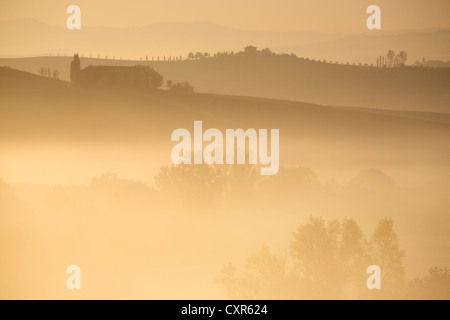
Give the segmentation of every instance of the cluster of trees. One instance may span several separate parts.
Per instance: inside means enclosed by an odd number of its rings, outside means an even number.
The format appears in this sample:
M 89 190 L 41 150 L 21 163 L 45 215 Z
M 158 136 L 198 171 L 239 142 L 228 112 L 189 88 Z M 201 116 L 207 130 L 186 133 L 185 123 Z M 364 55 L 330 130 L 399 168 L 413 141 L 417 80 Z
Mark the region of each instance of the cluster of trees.
M 188 60 L 193 60 L 206 59 L 211 57 L 212 56 L 208 53 L 196 52 L 197 53 L 190 52 L 187 57 Z
M 372 234 L 368 236 L 364 235 L 357 223 L 353 219 L 335 220 L 327 222 L 323 219 L 311 217 L 306 223 L 300 226 L 291 238 L 290 252 L 291 264 L 287 256 L 273 254 L 265 244 L 260 252 L 248 258 L 243 272 L 230 263 L 222 267 L 218 281 L 225 287 L 231 299 L 398 299 L 450 299 L 450 270 L 446 268 L 431 267 L 428 276 L 408 282 L 405 278 L 405 272 L 403 262 L 406 252 L 401 247 L 392 219 L 381 219 Z M 378 265 L 381 270 L 381 290 L 368 290 L 367 285 L 367 268 L 371 265 Z
M 317 60 L 309 58 L 300 58 L 293 53 L 289 54 L 283 53 L 279 54 L 272 52 L 269 48 L 265 48 L 260 50 L 254 46 L 246 46 L 243 51 L 237 52 L 232 51 L 218 52 L 212 55 L 208 53 L 204 53 L 198 52 L 194 54 L 193 52 L 189 53 L 187 59 L 190 60 L 199 60 L 207 58 L 218 58 L 238 56 L 253 57 L 267 57 L 274 56 L 288 58 L 298 59 L 315 62 L 320 62 L 332 64 L 341 64 L 337 61 Z M 396 55 L 395 61 L 394 65 L 398 66 L 403 65 L 406 60 L 406 53 L 402 51 L 399 55 Z M 373 67 L 374 65 L 365 64 L 359 63 L 360 64 L 347 62 L 348 63 L 340 63 L 342 64 L 351 65 L 356 66 L 356 65 L 368 67 L 370 66 Z M 379 61 L 382 61 L 381 57 Z M 388 61 L 387 57 L 385 60 Z
M 370 222 L 373 232 L 366 234 L 355 220 L 340 218 L 344 216 L 361 216 L 360 223 L 380 214 L 393 217 L 400 226 L 406 226 L 403 214 L 395 215 L 398 208 L 395 202 L 400 201 L 401 213 L 407 212 L 407 224 L 430 222 L 444 224 L 446 220 L 432 220 L 435 213 L 429 205 L 446 201 L 449 180 L 445 179 L 443 183 L 425 187 L 431 196 L 426 196 L 421 188 L 413 192 L 396 186 L 395 181 L 378 170 L 364 170 L 341 188 L 333 184 L 323 185 L 312 170 L 307 168 L 281 168 L 278 175 L 269 177 L 260 176 L 258 167 L 249 165 L 235 166 L 181 165 L 177 166 L 163 166 L 155 177 L 154 188 L 143 182 L 119 179 L 115 174 L 108 174 L 94 179 L 87 185 L 42 187 L 25 185 L 11 186 L 0 180 L 0 238 L 4 237 L 0 244 L 17 243 L 22 252 L 34 252 L 36 244 L 29 245 L 22 240 L 45 235 L 46 242 L 51 235 L 36 228 L 51 221 L 50 228 L 55 231 L 54 223 L 60 222 L 69 229 L 83 235 L 87 225 L 98 234 L 96 227 L 103 227 L 107 223 L 112 229 L 110 234 L 105 234 L 105 242 L 115 241 L 127 250 L 127 256 L 132 257 L 123 243 L 142 243 L 142 239 L 152 239 L 151 244 L 166 241 L 169 237 L 152 238 L 152 232 L 133 232 L 141 229 L 141 225 L 149 226 L 160 219 L 170 221 L 167 226 L 177 225 L 174 221 L 186 218 L 180 225 L 180 230 L 168 228 L 163 231 L 177 236 L 173 253 L 179 254 L 180 238 L 186 247 L 192 248 L 209 240 L 211 235 L 209 227 L 219 226 L 218 230 L 230 231 L 236 242 L 229 247 L 251 245 L 252 231 L 264 225 L 264 241 L 273 241 L 272 231 L 283 240 L 291 240 L 286 254 L 273 253 L 266 245 L 256 254 L 249 257 L 243 268 L 233 264 L 225 264 L 217 279 L 233 299 L 276 299 L 373 298 L 450 299 L 450 270 L 445 267 L 433 267 L 425 277 L 410 281 L 406 278 L 404 266 L 405 251 L 395 230 L 393 220 L 376 218 Z M 369 291 L 365 285 L 369 275 L 365 272 L 370 265 L 380 265 L 382 290 Z M 328 219 L 312 217 L 290 234 L 273 226 L 279 221 L 289 226 L 311 213 Z M 127 232 L 131 239 L 117 237 L 117 232 L 126 222 Z M 0 263 L 0 275 L 8 274 L 7 264 Z M 139 257 L 150 248 L 143 245 L 139 250 Z M 229 229 L 216 221 L 231 221 Z M 17 257 L 11 253 L 3 261 L 13 261 Z M 5 277 L 0 277 L 0 284 L 9 280 Z M 444 206 L 441 217 L 447 215 Z M 144 238 L 132 238 L 142 233 Z M 80 245 L 76 236 L 74 246 Z M 424 220 L 423 211 L 428 215 Z
M 228 52 L 219 52 L 213 55 L 214 58 L 217 58 L 231 56 L 248 56 L 252 57 L 257 56 L 266 56 L 277 55 L 276 53 L 272 52 L 269 48 L 265 48 L 261 50 L 258 50 L 258 48 L 254 46 L 245 46 L 244 51 L 238 52 L 236 53 L 232 51 Z M 297 57 L 293 54 L 289 55 L 285 54 L 281 54 L 280 56 L 286 56 Z
M 60 74 L 59 70 L 55 69 L 52 70 L 50 67 L 41 67 L 38 72 L 38 74 L 44 77 L 52 78 L 55 79 L 59 79 Z
M 216 58 L 225 56 L 244 55 L 255 55 L 259 54 L 267 56 L 275 54 L 271 51 L 271 50 L 267 48 L 260 50 L 256 49 L 258 48 L 253 46 L 248 46 L 246 47 L 245 47 L 243 52 L 236 53 L 232 51 L 228 52 L 229 51 L 223 52 L 218 52 L 212 55 L 209 53 L 204 53 L 198 52 L 196 53 L 190 52 L 187 57 L 188 60 L 197 60 L 211 58 Z
M 274 53 L 268 48 L 265 48 L 261 50 L 258 50 L 257 47 L 251 46 L 246 46 L 243 53 L 247 55 L 251 55 L 260 54 L 265 56 L 269 56 L 276 53 Z
M 397 67 L 401 67 L 405 66 L 405 61 L 406 63 L 408 54 L 404 51 L 400 51 L 397 55 L 393 50 L 389 50 L 386 56 L 381 56 L 377 58 L 377 67 L 390 67 L 388 68 Z

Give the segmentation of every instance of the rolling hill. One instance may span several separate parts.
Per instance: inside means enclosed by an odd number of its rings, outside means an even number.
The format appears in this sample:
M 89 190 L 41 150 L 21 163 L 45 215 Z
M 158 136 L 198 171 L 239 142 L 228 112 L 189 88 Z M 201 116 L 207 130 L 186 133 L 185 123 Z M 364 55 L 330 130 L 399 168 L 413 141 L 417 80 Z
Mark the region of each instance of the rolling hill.
M 326 105 L 359 107 L 411 111 L 450 113 L 450 68 L 380 68 L 320 62 L 288 55 L 266 55 L 259 53 L 252 55 L 240 53 L 208 59 L 176 61 L 136 61 L 81 58 L 82 69 L 89 65 L 132 65 L 141 64 L 150 65 L 163 75 L 165 79 L 177 82 L 189 81 L 197 92 L 218 94 L 248 96 L 275 99 L 301 101 Z M 35 73 L 42 67 L 48 67 L 59 70 L 61 79 L 68 80 L 71 57 L 37 57 L 35 58 L 0 59 L 0 65 L 6 65 L 13 68 Z

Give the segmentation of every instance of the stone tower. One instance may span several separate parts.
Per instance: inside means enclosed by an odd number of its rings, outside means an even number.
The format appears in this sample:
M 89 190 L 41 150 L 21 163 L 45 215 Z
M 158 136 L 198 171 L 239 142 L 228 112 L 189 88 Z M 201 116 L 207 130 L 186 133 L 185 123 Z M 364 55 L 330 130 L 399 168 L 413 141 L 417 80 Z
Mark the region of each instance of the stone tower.
M 74 59 L 71 63 L 70 68 L 70 78 L 72 82 L 75 82 L 78 78 L 81 69 L 81 65 L 78 53 L 74 55 Z

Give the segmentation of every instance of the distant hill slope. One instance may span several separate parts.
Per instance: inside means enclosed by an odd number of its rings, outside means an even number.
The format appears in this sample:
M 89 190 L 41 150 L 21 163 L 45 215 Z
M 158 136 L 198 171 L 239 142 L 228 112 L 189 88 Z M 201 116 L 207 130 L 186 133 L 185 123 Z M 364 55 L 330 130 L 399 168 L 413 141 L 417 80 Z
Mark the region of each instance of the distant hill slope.
M 301 59 L 291 56 L 236 55 L 217 59 L 168 63 L 158 62 L 151 63 L 155 69 L 167 78 L 178 81 L 187 80 L 200 92 L 241 95 L 299 101 L 329 105 L 338 105 L 385 109 L 450 113 L 450 69 L 398 68 L 380 68 L 333 64 Z
M 444 158 L 450 161 L 450 123 L 448 115 L 422 113 L 396 112 L 340 107 L 329 107 L 297 102 L 244 97 L 204 94 L 176 94 L 165 91 L 145 92 L 105 88 L 91 89 L 77 87 L 67 82 L 47 79 L 0 67 L 0 141 L 69 141 L 81 143 L 133 143 L 152 141 L 158 145 L 171 146 L 170 135 L 175 128 L 191 127 L 194 120 L 205 120 L 205 127 L 230 128 L 279 128 L 282 133 L 282 143 L 292 142 L 288 149 L 297 151 L 285 153 L 282 160 L 290 162 L 298 156 L 308 158 L 327 153 L 326 161 L 332 161 L 333 157 L 341 157 L 345 149 L 352 153 L 362 148 L 367 150 L 365 156 L 386 156 L 413 159 Z
M 386 54 L 389 50 L 393 50 L 397 52 L 405 50 L 408 54 L 408 63 L 413 66 L 416 61 L 422 62 L 423 58 L 427 60 L 447 60 L 450 56 L 450 30 L 441 30 L 437 31 L 420 31 L 396 33 L 392 34 L 387 32 L 378 32 L 366 34 L 350 35 L 324 42 L 307 45 L 297 45 L 274 47 L 274 50 L 287 52 L 288 53 L 292 52 L 298 55 L 303 56 L 342 62 L 360 62 L 364 63 L 375 64 L 377 56 Z
M 423 182 L 450 170 L 450 133 L 449 116 L 444 114 L 378 110 L 344 107 L 330 107 L 299 102 L 224 95 L 202 94 L 176 94 L 163 90 L 143 92 L 117 88 L 79 88 L 68 82 L 47 79 L 0 67 L 0 176 L 11 181 L 66 181 L 84 181 L 104 172 L 115 172 L 126 177 L 144 180 L 155 175 L 162 164 L 170 164 L 170 156 L 174 143 L 170 141 L 171 132 L 179 128 L 186 128 L 192 131 L 194 120 L 202 120 L 205 128 L 217 128 L 223 130 L 230 128 L 280 129 L 280 165 L 286 167 L 305 167 L 312 168 L 326 177 L 343 181 L 360 169 L 375 168 L 394 175 L 398 181 L 409 183 Z
M 82 68 L 91 65 L 125 65 L 148 64 L 155 68 L 164 78 L 175 82 L 188 81 L 192 84 L 197 92 L 236 95 L 309 102 L 326 105 L 344 106 L 411 111 L 450 113 L 450 68 L 431 69 L 427 68 L 380 68 L 326 63 L 297 58 L 293 56 L 270 55 L 266 56 L 258 54 L 254 56 L 236 54 L 231 56 L 190 61 L 156 61 L 152 62 L 142 61 L 109 60 L 82 58 Z M 43 66 L 59 70 L 63 79 L 68 80 L 71 57 L 40 57 L 37 58 L 0 59 L 0 64 L 35 73 Z

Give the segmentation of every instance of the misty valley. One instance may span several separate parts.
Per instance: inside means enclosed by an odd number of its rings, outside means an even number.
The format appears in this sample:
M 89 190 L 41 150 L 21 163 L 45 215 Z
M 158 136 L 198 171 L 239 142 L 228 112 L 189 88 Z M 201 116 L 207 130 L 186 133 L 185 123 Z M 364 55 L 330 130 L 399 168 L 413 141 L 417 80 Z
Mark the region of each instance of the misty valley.
M 354 6 L 357 0 L 336 4 L 292 2 L 291 6 L 260 2 L 257 16 L 248 2 L 230 2 L 219 9 L 192 1 L 171 5 L 130 0 L 125 11 L 120 1 L 108 3 L 108 16 L 98 2 L 56 8 L 43 1 L 21 6 L 9 1 L 0 12 L 0 180 L 0 299 L 165 299 L 190 300 L 164 311 L 182 316 L 209 317 L 248 315 L 276 315 L 273 308 L 244 301 L 267 300 L 435 300 L 450 299 L 450 197 L 450 105 L 449 22 L 442 16 L 447 6 L 433 0 L 409 2 L 406 13 L 400 0 L 377 6 Z M 243 304 L 193 304 L 192 300 L 244 300 Z

